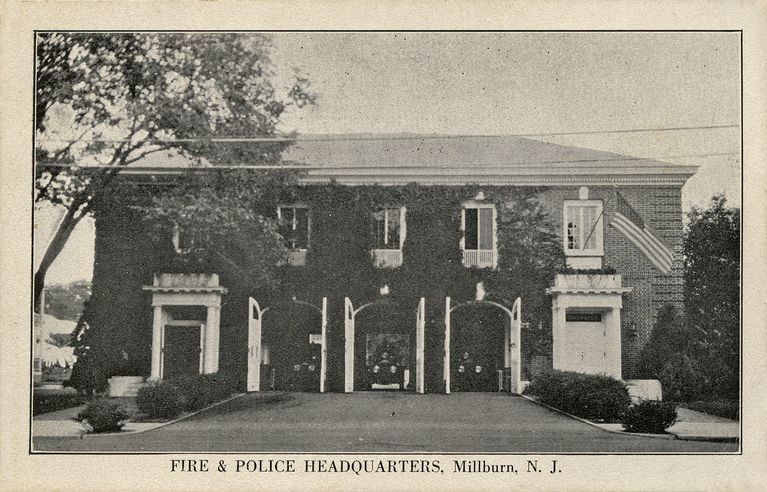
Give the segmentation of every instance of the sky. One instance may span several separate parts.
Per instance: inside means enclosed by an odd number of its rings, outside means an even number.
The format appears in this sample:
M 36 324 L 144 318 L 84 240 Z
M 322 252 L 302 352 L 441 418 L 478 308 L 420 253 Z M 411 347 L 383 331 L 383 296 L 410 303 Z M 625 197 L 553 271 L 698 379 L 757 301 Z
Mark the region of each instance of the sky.
M 518 134 L 727 125 L 740 124 L 740 39 L 736 33 L 404 33 L 272 33 L 272 59 L 276 67 L 275 84 L 278 89 L 289 87 L 295 70 L 308 77 L 319 98 L 316 106 L 302 109 L 292 108 L 282 117 L 281 130 L 303 133 L 373 133 Z M 683 188 L 683 209 L 705 205 L 715 193 L 725 193 L 731 204 L 740 206 L 740 128 L 542 137 L 548 141 L 701 167 Z M 92 220 L 82 221 L 49 273 L 49 283 L 64 282 L 92 276 L 94 230 Z M 57 213 L 49 208 L 36 215 L 40 244 L 55 226 Z M 676 157 L 711 153 L 735 153 L 726 156 Z

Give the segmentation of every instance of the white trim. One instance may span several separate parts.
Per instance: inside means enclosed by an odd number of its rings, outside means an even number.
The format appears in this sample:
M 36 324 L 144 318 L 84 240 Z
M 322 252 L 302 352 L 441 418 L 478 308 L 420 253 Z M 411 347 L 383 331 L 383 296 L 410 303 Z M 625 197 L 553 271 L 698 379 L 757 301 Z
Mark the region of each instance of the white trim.
M 469 267 L 474 266 L 482 268 L 496 268 L 498 260 L 497 245 L 497 209 L 494 203 L 470 200 L 462 203 L 461 216 L 461 233 L 460 248 L 462 252 L 463 262 L 464 266 Z M 492 209 L 492 226 L 491 249 L 479 249 L 481 224 L 479 209 Z M 467 249 L 465 240 L 466 232 L 466 209 L 477 209 L 477 249 Z M 491 253 L 490 261 L 480 260 L 480 257 L 487 257 L 482 252 Z
M 604 219 L 603 215 L 604 205 L 602 200 L 574 200 L 564 200 L 563 205 L 563 214 L 562 223 L 563 227 L 562 242 L 564 251 L 567 256 L 577 256 L 600 257 L 604 257 Z M 581 207 L 581 224 L 579 227 L 579 235 L 582 246 L 585 238 L 583 236 L 591 231 L 585 231 L 582 225 L 583 221 L 582 212 L 584 207 L 596 207 L 596 225 L 593 232 L 596 247 L 592 249 L 580 249 L 574 250 L 568 249 L 568 207 Z

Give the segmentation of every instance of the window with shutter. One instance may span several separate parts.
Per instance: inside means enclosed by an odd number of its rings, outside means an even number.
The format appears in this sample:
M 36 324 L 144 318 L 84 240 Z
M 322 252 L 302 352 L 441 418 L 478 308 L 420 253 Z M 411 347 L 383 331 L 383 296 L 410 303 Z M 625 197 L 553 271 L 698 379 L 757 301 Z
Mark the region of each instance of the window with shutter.
M 495 207 L 491 204 L 473 202 L 464 204 L 462 215 L 463 237 L 462 248 L 464 265 L 485 268 L 489 267 L 494 268 L 497 264 L 496 241 Z

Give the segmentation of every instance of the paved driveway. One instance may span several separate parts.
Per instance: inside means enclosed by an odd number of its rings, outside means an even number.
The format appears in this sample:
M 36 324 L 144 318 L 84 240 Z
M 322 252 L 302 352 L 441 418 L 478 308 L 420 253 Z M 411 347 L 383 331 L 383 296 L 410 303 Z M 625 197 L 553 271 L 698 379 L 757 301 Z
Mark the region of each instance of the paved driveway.
M 447 395 L 421 395 L 392 392 L 368 392 L 351 394 L 249 394 L 180 422 L 140 434 L 112 436 L 87 436 L 83 439 L 69 438 L 35 438 L 35 450 L 68 451 L 242 451 L 265 452 L 490 452 L 513 453 L 578 452 L 712 452 L 737 451 L 737 443 L 694 442 L 612 434 L 550 411 L 523 398 L 491 393 L 468 393 Z

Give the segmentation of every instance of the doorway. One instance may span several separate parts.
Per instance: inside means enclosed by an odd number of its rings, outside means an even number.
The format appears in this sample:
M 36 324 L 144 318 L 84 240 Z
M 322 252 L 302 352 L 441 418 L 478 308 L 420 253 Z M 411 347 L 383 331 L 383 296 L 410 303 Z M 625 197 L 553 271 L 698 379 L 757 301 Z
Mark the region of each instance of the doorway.
M 165 325 L 164 330 L 163 361 L 163 379 L 171 379 L 181 377 L 199 375 L 201 370 L 201 334 L 202 324 L 198 322 L 191 324 L 183 325 L 173 324 Z
M 493 307 L 479 305 L 468 309 L 462 309 L 453 315 L 450 353 L 452 358 L 451 365 L 451 390 L 461 392 L 495 392 L 503 390 L 503 376 L 505 368 L 504 349 L 504 328 L 508 323 L 506 313 Z
M 414 389 L 415 363 L 415 332 L 412 313 L 404 312 L 396 306 L 388 304 L 379 304 L 370 306 L 358 315 L 356 324 L 354 348 L 354 390 L 377 390 L 402 391 Z
M 267 317 L 268 323 L 262 333 L 263 341 L 262 353 L 268 353 L 267 357 L 262 356 L 261 365 L 262 376 L 261 384 L 272 389 L 287 391 L 320 392 L 322 346 L 321 325 L 321 313 L 307 306 L 293 303 L 288 305 L 275 307 Z

